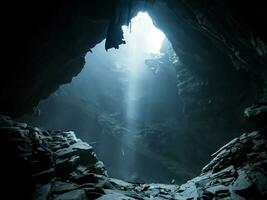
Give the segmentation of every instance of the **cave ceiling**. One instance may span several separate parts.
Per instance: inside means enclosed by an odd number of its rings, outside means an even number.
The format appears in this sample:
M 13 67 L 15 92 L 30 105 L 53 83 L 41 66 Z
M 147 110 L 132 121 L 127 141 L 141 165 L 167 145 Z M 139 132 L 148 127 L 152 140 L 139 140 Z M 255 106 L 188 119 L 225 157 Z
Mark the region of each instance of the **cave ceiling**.
M 84 57 L 94 46 L 106 38 L 106 49 L 118 48 L 123 42 L 121 26 L 129 23 L 130 19 L 140 11 L 147 11 L 152 18 L 156 26 L 162 30 L 171 42 L 173 47 L 183 64 L 199 76 L 208 80 L 215 85 L 225 82 L 228 86 L 247 84 L 249 94 L 255 94 L 251 101 L 255 101 L 262 96 L 266 95 L 267 47 L 267 18 L 263 1 L 256 0 L 252 2 L 223 0 L 172 0 L 168 1 L 162 0 L 123 0 L 104 1 L 82 0 L 70 1 L 56 0 L 58 1 L 18 2 L 4 6 L 8 13 L 4 17 L 3 31 L 4 35 L 4 59 L 1 69 L 2 74 L 0 88 L 0 110 L 2 114 L 15 117 L 32 111 L 39 101 L 47 97 L 61 85 L 70 82 L 74 76 L 77 76 L 82 69 L 85 62 Z

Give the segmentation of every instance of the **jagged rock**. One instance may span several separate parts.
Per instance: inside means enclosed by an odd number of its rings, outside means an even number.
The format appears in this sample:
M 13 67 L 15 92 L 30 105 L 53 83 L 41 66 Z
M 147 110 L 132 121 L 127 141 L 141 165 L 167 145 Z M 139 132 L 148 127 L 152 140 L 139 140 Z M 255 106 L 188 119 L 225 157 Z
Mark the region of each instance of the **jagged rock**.
M 64 193 L 61 195 L 59 195 L 53 198 L 55 200 L 87 200 L 86 194 L 84 190 L 80 189 L 79 190 L 75 190 Z
M 247 119 L 255 123 L 259 129 L 266 129 L 267 127 L 267 122 L 266 124 L 267 116 L 267 102 L 266 97 L 261 99 L 260 99 L 257 103 L 249 107 L 244 110 L 244 114 Z M 267 92 L 267 89 L 265 89 L 266 90 Z
M 96 199 L 103 200 L 107 199 L 142 200 L 154 199 L 159 200 L 188 200 L 201 199 L 205 200 L 220 199 L 233 199 L 237 200 L 252 199 L 262 200 L 266 198 L 267 188 L 266 166 L 267 160 L 267 145 L 266 136 L 264 131 L 256 131 L 244 134 L 239 137 L 234 139 L 213 154 L 214 158 L 207 166 L 203 168 L 202 174 L 182 185 L 150 184 L 131 183 L 124 181 L 107 177 L 104 167 L 102 162 L 98 161 L 93 151 L 92 147 L 76 138 L 73 132 L 51 131 L 44 131 L 40 129 L 34 129 L 38 136 L 40 152 L 36 154 L 32 151 L 33 145 L 26 145 L 25 147 L 29 153 L 21 157 L 29 159 L 22 159 L 16 162 L 27 163 L 25 170 L 28 166 L 30 173 L 34 169 L 35 174 L 31 174 L 34 188 L 32 192 L 31 199 L 43 200 L 46 199 L 68 200 L 77 199 Z M 28 132 L 34 130 L 28 126 L 22 126 L 14 123 L 8 118 L 4 117 L 0 117 L 1 124 L 0 129 L 2 138 L 15 144 L 26 142 L 31 142 Z M 54 141 L 65 141 L 64 145 L 56 150 L 50 148 Z M 43 162 L 49 160 L 48 158 L 52 159 L 46 165 L 42 165 Z M 16 151 L 14 155 L 24 153 L 24 151 Z M 12 145 L 5 148 L 13 148 Z
M 55 172 L 54 168 L 53 168 L 43 171 L 40 172 L 32 175 L 33 180 L 40 183 L 46 182 L 50 180 L 55 177 Z
M 249 118 L 264 114 L 265 113 L 266 115 L 267 111 L 267 105 L 256 105 L 246 108 L 244 112 L 245 116 Z
M 233 183 L 232 187 L 233 191 L 236 191 L 245 190 L 252 186 L 253 183 L 249 178 L 244 170 L 239 170 L 238 172 L 238 176 L 236 180 Z
M 111 2 L 107 1 L 90 2 L 83 0 L 74 2 L 58 2 L 56 8 L 53 2 L 41 6 L 30 3 L 22 3 L 7 5 L 14 10 L 14 19 L 8 19 L 5 27 L 6 49 L 11 46 L 22 51 L 7 51 L 8 55 L 4 57 L 9 64 L 4 69 L 1 87 L 1 113 L 12 115 L 18 115 L 30 110 L 42 99 L 52 93 L 59 85 L 70 81 L 82 68 L 84 55 L 94 46 L 106 37 L 109 29 L 108 41 L 117 41 L 116 36 L 121 35 L 121 23 L 125 23 L 140 10 L 144 10 L 144 2 L 148 3 L 149 1 L 135 1 L 129 17 L 128 1 Z M 152 6 L 147 10 L 159 28 L 163 30 L 171 41 L 177 53 L 189 67 L 196 66 L 197 70 L 211 71 L 216 77 L 223 72 L 222 79 L 228 74 L 228 68 L 234 67 L 250 71 L 257 75 L 266 70 L 266 38 L 265 34 L 266 26 L 266 15 L 263 1 L 258 1 L 254 3 L 226 1 L 220 2 L 202 1 L 169 1 L 153 1 Z M 114 24 L 113 18 L 119 18 L 118 13 L 122 14 L 120 24 Z M 23 26 L 24 21 L 28 22 L 27 27 Z M 18 27 L 9 26 L 16 23 Z M 15 78 L 13 74 L 21 74 Z M 43 55 L 42 60 L 39 55 Z
M 33 191 L 32 195 L 30 199 L 33 200 L 47 200 L 49 198 L 51 187 L 52 189 L 52 185 L 51 183 L 47 183 L 47 184 L 40 185 L 36 185 Z
M 80 186 L 74 183 L 69 183 L 58 181 L 56 181 L 53 185 L 53 191 L 52 193 L 56 195 L 57 195 L 68 192 L 74 190 L 78 189 Z
M 58 131 L 58 132 L 42 130 L 38 128 L 31 127 L 22 123 L 16 123 L 7 117 L 0 116 L 1 125 L 0 130 L 1 139 L 4 140 L 6 144 L 1 146 L 11 153 L 14 158 L 8 158 L 12 162 L 6 161 L 8 165 L 13 166 L 9 168 L 11 169 L 17 166 L 25 166 L 27 171 L 27 179 L 33 184 L 41 183 L 43 184 L 57 177 L 60 178 L 67 178 L 73 176 L 72 172 L 78 171 L 81 167 L 85 168 L 87 172 L 106 175 L 106 171 L 102 162 L 99 162 L 91 146 L 76 138 L 73 132 L 66 132 Z M 55 142 L 58 146 L 58 148 L 54 148 Z M 11 180 L 17 181 L 16 176 Z M 24 187 L 32 187 L 30 185 L 26 186 Z
M 100 200 L 134 200 L 133 198 L 125 196 L 125 195 L 118 193 L 114 193 L 116 192 L 108 194 L 102 196 L 99 198 L 97 199 Z

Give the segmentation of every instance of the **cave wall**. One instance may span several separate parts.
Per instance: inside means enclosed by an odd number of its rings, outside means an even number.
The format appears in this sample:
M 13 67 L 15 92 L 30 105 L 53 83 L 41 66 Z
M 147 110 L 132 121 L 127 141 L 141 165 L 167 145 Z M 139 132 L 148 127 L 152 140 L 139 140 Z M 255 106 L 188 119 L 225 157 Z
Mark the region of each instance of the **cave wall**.
M 241 3 L 239 4 L 228 1 L 170 1 L 166 2 L 157 2 L 149 12 L 158 27 L 164 31 L 180 59 L 181 64 L 177 73 L 181 75 L 181 69 L 185 70 L 193 77 L 199 81 L 199 87 L 200 95 L 193 94 L 189 92 L 188 97 L 195 96 L 199 100 L 198 104 L 202 107 L 208 106 L 210 111 L 219 113 L 223 111 L 238 109 L 242 110 L 251 103 L 256 101 L 263 96 L 266 85 L 266 37 L 262 34 L 267 27 L 266 20 L 260 2 L 256 2 L 252 4 Z M 177 85 L 181 89 L 188 93 L 183 86 Z
M 229 139 L 237 136 L 239 130 L 245 131 L 257 129 L 266 126 L 266 60 L 266 36 L 262 33 L 266 32 L 266 16 L 262 9 L 263 5 L 259 1 L 249 4 L 240 2 L 224 1 L 157 1 L 148 12 L 153 19 L 156 26 L 165 32 L 180 61 L 174 65 L 177 75 L 177 91 L 184 108 L 182 112 L 183 116 L 179 122 L 184 129 L 186 138 L 179 136 L 173 145 L 176 158 L 182 160 L 186 166 L 196 172 L 199 166 L 203 165 L 207 157 L 204 153 L 211 152 Z M 247 109 L 249 105 L 254 105 Z
M 4 25 L 4 61 L 1 67 L 0 94 L 0 114 L 16 117 L 34 111 L 40 100 L 44 99 L 57 90 L 60 85 L 70 82 L 83 68 L 85 54 L 97 44 L 107 37 L 109 42 L 106 48 L 117 47 L 122 43 L 120 26 L 128 22 L 139 10 L 147 11 L 154 21 L 155 25 L 163 31 L 172 45 L 181 63 L 176 66 L 177 78 L 177 91 L 184 106 L 183 119 L 183 126 L 188 128 L 192 134 L 186 133 L 191 140 L 198 134 L 202 136 L 206 135 L 203 144 L 208 143 L 212 140 L 221 141 L 220 135 L 228 135 L 230 139 L 242 129 L 250 128 L 255 129 L 255 125 L 250 125 L 243 115 L 256 121 L 256 126 L 265 126 L 267 105 L 267 59 L 266 36 L 267 22 L 262 1 L 246 2 L 225 0 L 221 1 L 197 0 L 144 1 L 140 0 L 125 1 L 119 0 L 108 1 L 78 0 L 74 2 L 66 2 L 61 0 L 50 2 L 27 2 L 5 5 L 5 9 L 10 12 L 5 16 Z M 201 158 L 199 162 L 205 163 Z
M 62 84 L 68 82 L 81 71 L 84 64 L 84 56 L 89 50 L 106 37 L 107 32 L 112 21 L 118 14 L 122 15 L 121 25 L 127 23 L 127 18 L 134 16 L 138 10 L 147 10 L 158 27 L 163 30 L 172 44 L 177 54 L 184 65 L 203 80 L 211 82 L 208 87 L 213 94 L 223 90 L 230 89 L 223 97 L 240 95 L 246 87 L 245 96 L 243 102 L 252 102 L 266 91 L 266 67 L 267 60 L 266 55 L 266 17 L 262 0 L 251 3 L 236 1 L 210 1 L 206 0 L 196 1 L 192 0 L 188 1 L 121 1 L 117 0 L 111 1 L 91 1 L 81 0 L 67 3 L 59 0 L 52 2 L 28 3 L 5 4 L 5 9 L 10 11 L 4 22 L 4 48 L 6 49 L 2 66 L 0 111 L 4 114 L 11 116 L 17 116 L 27 112 L 31 112 L 41 99 L 45 98 L 54 91 Z M 237 104 L 239 99 L 232 100 Z M 129 2 L 132 7 L 129 12 Z
M 5 44 L 6 48 L 4 59 L 5 61 L 1 68 L 2 73 L 0 94 L 1 98 L 0 102 L 1 108 L 1 113 L 11 116 L 18 116 L 26 112 L 31 112 L 33 107 L 37 105 L 40 100 L 46 97 L 57 89 L 60 85 L 71 81 L 81 70 L 84 64 L 84 57 L 87 52 L 98 43 L 104 39 L 108 25 L 108 18 L 112 10 L 111 2 L 106 4 L 102 1 L 94 2 L 92 1 L 81 0 L 73 2 L 58 1 L 46 2 L 17 2 L 13 5 L 5 5 L 7 10 L 11 11 L 5 23 L 5 27 L 4 31 L 6 38 Z
M 223 0 L 197 0 L 143 1 L 134 1 L 131 17 L 139 10 L 147 10 L 156 24 L 167 36 L 180 59 L 181 63 L 176 69 L 178 74 L 183 72 L 186 79 L 193 76 L 194 82 L 187 82 L 178 77 L 178 92 L 182 91 L 181 96 L 191 109 L 187 114 L 191 119 L 190 123 L 204 116 L 211 119 L 225 112 L 221 117 L 230 119 L 233 124 L 240 120 L 241 125 L 244 119 L 240 119 L 245 107 L 255 104 L 249 108 L 245 110 L 245 115 L 251 119 L 262 115 L 260 126 L 265 125 L 267 107 L 267 44 L 267 20 L 263 2 L 258 0 L 251 2 Z M 61 85 L 68 82 L 81 71 L 84 64 L 84 57 L 87 52 L 106 37 L 111 21 L 118 12 L 116 5 L 123 2 L 118 0 L 106 1 L 78 0 L 74 2 L 68 2 L 61 0 L 50 2 L 17 2 L 4 7 L 8 12 L 4 17 L 3 29 L 4 37 L 3 45 L 4 53 L 1 69 L 0 92 L 0 113 L 14 117 L 32 111 L 39 101 L 47 97 Z M 119 25 L 127 23 L 127 9 L 122 11 L 123 19 Z M 194 83 L 198 84 L 197 90 L 191 91 L 189 86 Z M 205 120 L 209 123 L 216 125 L 213 121 Z M 123 4 L 120 8 L 125 8 L 128 6 Z M 150 6 L 145 6 L 147 1 Z M 125 0 L 125 4 L 130 2 Z

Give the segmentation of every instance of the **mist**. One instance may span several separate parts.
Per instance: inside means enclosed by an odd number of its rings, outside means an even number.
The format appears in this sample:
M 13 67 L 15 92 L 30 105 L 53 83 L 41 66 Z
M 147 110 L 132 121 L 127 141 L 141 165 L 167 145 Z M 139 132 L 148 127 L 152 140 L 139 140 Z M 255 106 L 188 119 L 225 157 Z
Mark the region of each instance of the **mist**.
M 170 200 L 177 199 L 234 199 L 267 200 L 267 15 L 265 1 L 220 1 L 204 0 L 200 1 L 172 0 L 103 0 L 94 1 L 77 1 L 30 1 L 6 2 L 3 6 L 8 12 L 3 21 L 3 61 L 1 66 L 0 95 L 0 108 L 1 196 L 5 199 L 93 200 L 142 199 Z
M 200 139 L 198 134 L 206 130 L 209 125 L 198 124 L 193 128 L 186 112 L 196 112 L 190 108 L 190 99 L 185 95 L 181 97 L 181 91 L 177 90 L 177 78 L 181 78 L 185 72 L 181 71 L 181 76 L 177 77 L 177 70 L 181 70 L 182 66 L 170 43 L 162 31 L 158 30 L 147 13 L 139 13 L 131 22 L 131 27 L 122 26 L 126 43 L 117 49 L 104 50 L 105 40 L 94 47 L 85 57 L 86 64 L 80 74 L 73 79 L 71 83 L 62 86 L 48 98 L 40 102 L 33 115 L 24 115 L 20 120 L 28 122 L 33 125 L 49 129 L 74 130 L 79 137 L 93 146 L 100 160 L 104 162 L 110 176 L 134 182 L 144 182 L 181 183 L 199 173 L 203 163 L 209 159 L 209 154 L 220 144 L 227 139 L 227 135 L 223 140 L 220 136 L 210 136 L 215 142 L 208 146 L 204 144 L 208 138 L 204 136 Z M 191 81 L 190 87 L 198 84 Z

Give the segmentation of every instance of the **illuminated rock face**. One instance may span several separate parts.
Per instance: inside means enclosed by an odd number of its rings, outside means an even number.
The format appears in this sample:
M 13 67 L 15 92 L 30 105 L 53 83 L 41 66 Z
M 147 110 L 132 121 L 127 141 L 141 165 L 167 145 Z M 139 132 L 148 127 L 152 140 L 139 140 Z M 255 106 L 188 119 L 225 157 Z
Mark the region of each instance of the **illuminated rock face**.
M 188 1 L 143 1 L 132 1 L 131 14 L 129 18 L 129 3 L 116 0 L 111 2 L 103 1 L 93 2 L 85 0 L 80 0 L 73 2 L 65 2 L 49 3 L 41 5 L 23 2 L 9 7 L 12 11 L 12 18 L 8 18 L 3 25 L 5 39 L 3 49 L 7 49 L 4 56 L 2 71 L 4 75 L 1 80 L 0 89 L 0 112 L 9 116 L 18 116 L 31 111 L 33 107 L 37 105 L 40 100 L 45 98 L 57 89 L 60 85 L 68 82 L 81 71 L 84 64 L 84 57 L 87 52 L 106 37 L 110 21 L 117 17 L 121 17 L 120 23 L 124 24 L 140 10 L 147 10 L 155 23 L 166 35 L 171 42 L 177 54 L 183 63 L 199 75 L 205 74 L 215 82 L 226 81 L 221 77 L 227 77 L 232 86 L 236 86 L 237 80 L 246 77 L 241 75 L 247 71 L 249 79 L 245 78 L 247 82 L 253 82 L 248 84 L 250 88 L 247 92 L 248 96 L 255 93 L 261 93 L 263 83 L 266 78 L 266 37 L 265 33 L 266 27 L 266 13 L 261 2 L 250 4 L 245 2 L 239 3 L 225 0 L 213 2 L 204 0 L 196 2 L 192 0 Z M 235 76 L 234 68 L 239 70 L 240 75 Z
M 203 168 L 202 174 L 182 185 L 150 184 L 130 183 L 120 180 L 108 177 L 102 162 L 98 161 L 92 147 L 78 139 L 72 131 L 48 131 L 28 126 L 27 124 L 14 122 L 10 118 L 1 116 L 0 119 L 0 125 L 1 143 L 1 152 L 12 152 L 13 156 L 9 156 L 2 158 L 1 171 L 4 173 L 2 177 L 2 183 L 10 183 L 3 186 L 8 197 L 18 197 L 25 199 L 27 194 L 32 199 L 75 199 L 79 200 L 92 199 L 107 200 L 116 199 L 139 199 L 175 199 L 179 200 L 190 199 L 236 199 L 240 200 L 245 199 L 257 199 L 262 200 L 266 198 L 267 186 L 266 167 L 267 151 L 266 130 L 256 132 L 246 133 L 234 139 L 213 154 L 213 160 Z

